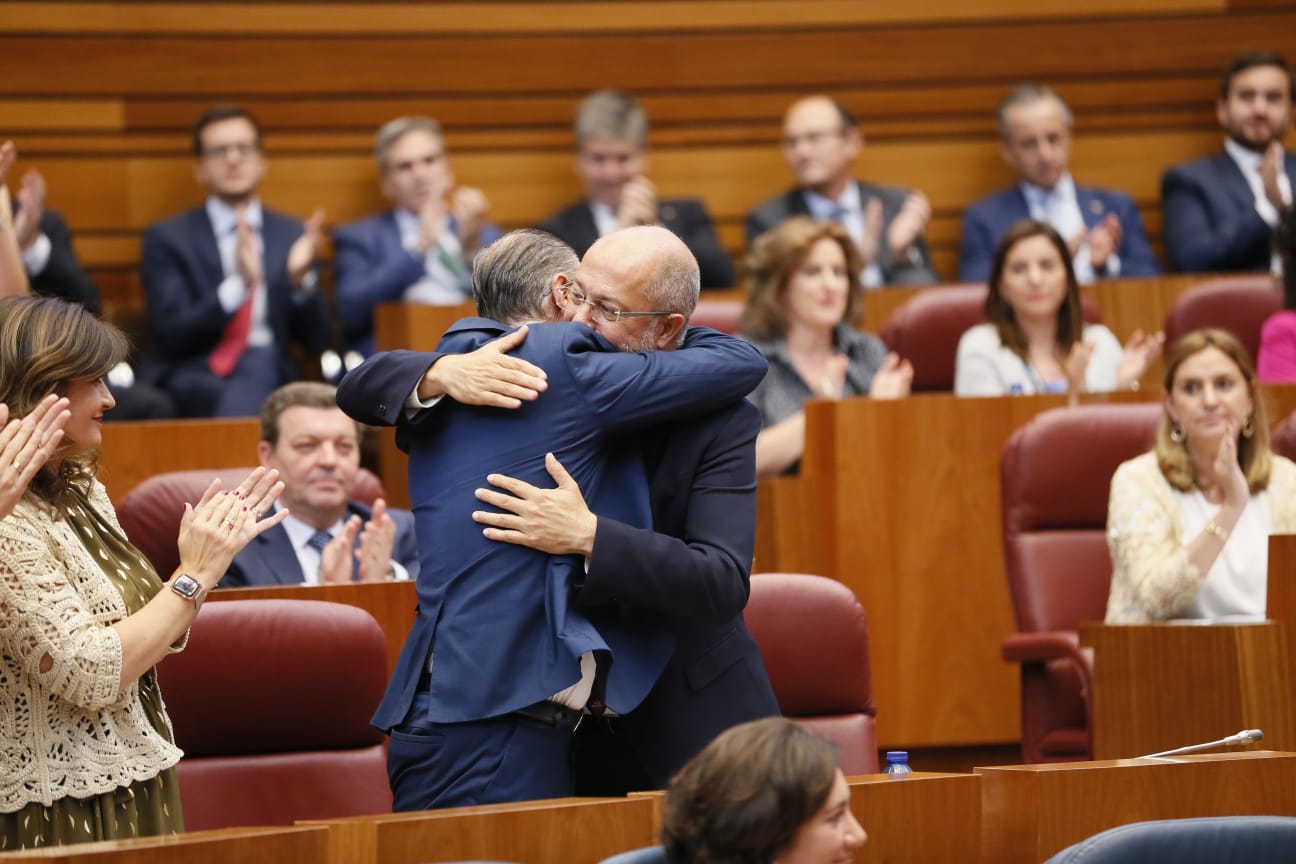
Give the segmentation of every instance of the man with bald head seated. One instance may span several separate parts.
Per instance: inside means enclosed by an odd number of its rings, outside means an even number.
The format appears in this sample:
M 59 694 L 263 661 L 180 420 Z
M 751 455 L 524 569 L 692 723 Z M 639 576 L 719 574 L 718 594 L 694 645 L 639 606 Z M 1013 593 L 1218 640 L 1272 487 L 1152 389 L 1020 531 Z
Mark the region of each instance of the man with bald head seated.
M 925 196 L 920 192 L 856 180 L 852 175 L 853 166 L 864 147 L 864 140 L 853 115 L 840 103 L 827 95 L 812 95 L 795 101 L 784 117 L 782 147 L 799 185 L 759 205 L 747 215 L 746 228 L 748 244 L 789 217 L 800 214 L 838 222 L 847 229 L 866 263 L 860 284 L 867 289 L 896 284 L 930 284 L 938 282 L 924 235 L 932 210 Z
M 1051 88 L 1029 82 L 1013 89 L 1000 104 L 998 114 L 1002 158 L 1017 174 L 1017 183 L 969 206 L 965 213 L 959 263 L 959 282 L 983 282 L 989 279 L 993 257 L 1002 236 L 1016 223 L 1029 218 L 1051 225 L 1067 242 L 1078 282 L 1086 285 L 1103 278 L 1152 276 L 1160 271 L 1133 200 L 1123 192 L 1077 185 L 1068 171 L 1073 119 L 1070 109 Z
M 550 555 L 515 544 L 492 542 L 473 526 L 471 513 L 481 507 L 474 494 L 497 471 L 533 484 L 547 483 L 546 452 L 555 455 L 583 488 L 597 490 L 599 504 L 620 521 L 645 528 L 651 524 L 648 485 L 639 451 L 610 445 L 614 438 L 654 423 L 702 414 L 718 403 L 737 401 L 764 373 L 764 360 L 737 339 L 695 328 L 678 344 L 699 292 L 697 264 L 682 242 L 665 228 L 643 227 L 616 233 L 595 243 L 580 267 L 569 247 L 544 232 L 513 232 L 479 255 L 474 267 L 474 295 L 485 318 L 466 319 L 451 327 L 435 354 L 395 353 L 373 357 L 343 379 L 338 403 L 359 421 L 405 425 L 401 441 L 410 454 L 410 488 L 421 558 L 418 586 L 419 612 L 373 723 L 390 732 L 389 771 L 398 811 L 570 795 L 572 732 L 588 708 L 625 714 L 639 705 L 672 655 L 672 633 L 653 615 L 631 612 L 590 616 L 570 605 L 570 594 L 584 580 L 584 564 L 577 555 Z M 404 415 L 406 402 L 416 407 L 442 395 L 468 399 L 452 378 L 466 360 L 505 353 L 540 395 L 508 411 L 514 399 L 487 397 L 485 406 L 448 401 Z M 623 353 L 582 323 L 539 323 L 552 314 L 555 301 L 569 308 L 590 305 L 601 319 L 617 321 L 637 353 Z M 607 281 L 627 286 L 622 306 L 600 293 Z

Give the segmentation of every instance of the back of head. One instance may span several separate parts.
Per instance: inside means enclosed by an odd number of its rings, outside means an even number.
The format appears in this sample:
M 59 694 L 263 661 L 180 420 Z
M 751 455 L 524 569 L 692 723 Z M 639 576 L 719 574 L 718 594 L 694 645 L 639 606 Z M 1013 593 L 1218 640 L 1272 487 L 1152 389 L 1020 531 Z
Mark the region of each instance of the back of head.
M 579 259 L 569 245 L 549 233 L 535 229 L 521 229 L 509 233 L 478 253 L 474 259 L 472 278 L 473 296 L 478 315 L 511 325 L 549 319 L 550 283 L 556 274 L 574 274 L 579 266 Z
M 623 272 L 641 274 L 643 279 L 640 285 L 648 309 L 678 313 L 688 320 L 694 311 L 700 292 L 700 271 L 695 257 L 684 242 L 672 232 L 660 226 L 637 226 L 619 230 L 599 239 L 586 253 L 587 258 L 612 263 Z
M 646 114 L 633 95 L 622 91 L 610 90 L 600 90 L 592 93 L 583 100 L 579 108 L 573 129 L 576 149 L 579 150 L 586 139 L 597 138 L 630 139 L 641 149 L 646 149 L 648 128 Z
M 830 794 L 837 772 L 836 751 L 829 741 L 806 731 L 785 718 L 776 717 L 744 723 L 721 734 L 679 771 L 669 785 L 663 807 L 662 839 L 671 864 L 768 864 L 793 842 L 798 830 L 821 809 Z
M 782 339 L 786 330 L 786 318 L 783 308 L 783 290 L 793 273 L 820 240 L 827 239 L 837 243 L 845 255 L 848 274 L 851 286 L 858 285 L 864 264 L 858 248 L 842 225 L 834 221 L 818 221 L 809 216 L 799 215 L 788 218 L 756 239 L 744 262 L 744 274 L 748 295 L 741 322 L 741 330 L 750 337 L 766 340 Z M 845 320 L 859 322 L 863 302 L 859 291 L 853 289 L 848 296 Z

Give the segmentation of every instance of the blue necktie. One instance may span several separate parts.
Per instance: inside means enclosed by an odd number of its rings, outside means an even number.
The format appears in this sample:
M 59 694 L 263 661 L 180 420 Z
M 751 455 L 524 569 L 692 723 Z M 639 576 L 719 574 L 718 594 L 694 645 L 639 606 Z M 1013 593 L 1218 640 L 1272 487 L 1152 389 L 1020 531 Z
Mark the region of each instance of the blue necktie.
M 329 531 L 320 530 L 315 532 L 307 541 L 307 545 L 321 555 L 324 549 L 333 537 Z

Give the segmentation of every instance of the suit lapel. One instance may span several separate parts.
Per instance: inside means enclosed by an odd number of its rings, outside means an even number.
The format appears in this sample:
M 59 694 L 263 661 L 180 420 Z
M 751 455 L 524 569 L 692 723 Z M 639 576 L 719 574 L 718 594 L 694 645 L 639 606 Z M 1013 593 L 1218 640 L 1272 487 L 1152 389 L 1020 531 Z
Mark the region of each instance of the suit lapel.
M 204 272 L 205 279 L 214 285 L 224 281 L 225 275 L 215 234 L 205 206 L 200 206 L 192 210 L 188 232 L 193 242 L 198 265 Z
M 1250 185 L 1235 161 L 1225 152 L 1215 156 L 1213 160 L 1213 166 L 1221 187 L 1226 193 L 1237 209 L 1245 211 L 1255 208 L 1255 200 Z
M 271 578 L 268 584 L 291 585 L 302 584 L 306 579 L 286 531 L 279 524 L 257 536 L 248 549 L 255 552 L 262 560 L 261 565 Z

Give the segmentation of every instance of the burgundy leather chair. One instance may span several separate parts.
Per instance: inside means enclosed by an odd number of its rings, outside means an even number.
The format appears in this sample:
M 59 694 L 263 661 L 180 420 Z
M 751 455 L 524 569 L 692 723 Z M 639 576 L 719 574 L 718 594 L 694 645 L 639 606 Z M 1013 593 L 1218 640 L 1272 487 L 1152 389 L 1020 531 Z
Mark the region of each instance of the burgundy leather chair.
M 1002 526 L 1006 572 L 1018 633 L 1005 639 L 1002 650 L 1005 661 L 1021 664 L 1022 757 L 1028 763 L 1087 760 L 1091 752 L 1089 688 L 1092 664 L 1088 654 L 1080 649 L 1076 631 L 1079 623 L 1104 619 L 1110 586 L 1111 566 L 1105 528 L 1111 478 L 1119 464 L 1150 449 L 1162 406 L 1156 404 L 1084 405 L 1046 411 L 1015 432 L 1003 449 L 1001 464 Z
M 206 603 L 193 625 L 186 649 L 159 664 L 159 681 L 178 745 L 186 754 L 176 768 L 188 831 L 238 826 L 287 825 L 299 819 L 321 819 L 391 811 L 392 800 L 387 778 L 383 735 L 368 724 L 387 682 L 386 645 L 381 627 L 369 613 L 353 606 L 315 601 L 260 599 Z
M 1293 412 L 1276 424 L 1273 428 L 1271 435 L 1271 448 L 1274 452 L 1287 458 L 1296 461 L 1296 412 Z
M 1169 309 L 1164 326 L 1167 348 L 1188 332 L 1209 327 L 1225 329 L 1240 340 L 1254 363 L 1258 353 L 1261 330 L 1266 319 L 1282 307 L 1282 295 L 1272 276 L 1265 274 L 1251 274 L 1215 278 L 1198 284 L 1180 296 Z
M 911 392 L 951 392 L 954 388 L 957 349 L 960 338 L 970 328 L 985 321 L 984 306 L 988 288 L 983 283 L 937 287 L 921 291 L 893 311 L 883 326 L 880 336 L 890 350 L 910 361 L 914 369 Z M 1101 317 L 1095 305 L 1086 296 L 1083 300 L 1083 312 L 1086 322 L 1101 323 Z
M 184 503 L 198 503 L 213 478 L 220 477 L 224 489 L 235 489 L 254 468 L 249 467 L 168 472 L 152 477 L 133 488 L 116 506 L 119 521 L 128 538 L 149 560 L 165 581 L 179 564 L 177 542 Z M 366 469 L 360 469 L 353 494 L 356 500 L 369 504 L 384 495 L 381 482 L 376 475 Z
M 740 300 L 709 300 L 704 298 L 699 300 L 689 322 L 691 325 L 704 326 L 735 336 L 740 330 L 740 320 L 746 304 Z
M 846 775 L 877 773 L 879 769 L 870 670 L 867 622 L 864 610 L 849 587 L 828 578 L 804 574 L 768 573 L 754 574 L 744 620 L 758 645 L 783 716 L 834 742 L 838 749 L 840 767 Z

